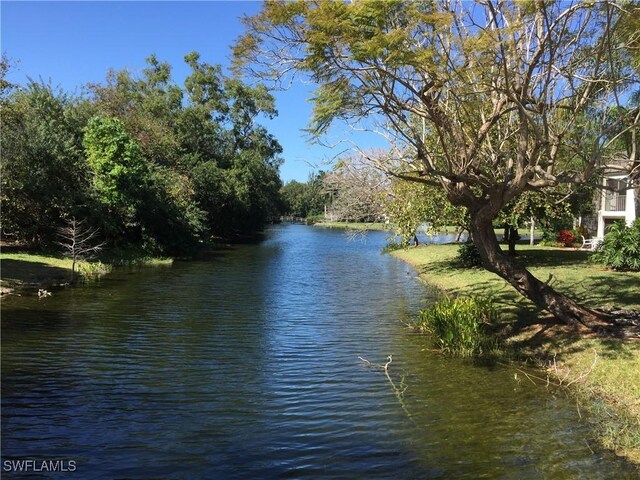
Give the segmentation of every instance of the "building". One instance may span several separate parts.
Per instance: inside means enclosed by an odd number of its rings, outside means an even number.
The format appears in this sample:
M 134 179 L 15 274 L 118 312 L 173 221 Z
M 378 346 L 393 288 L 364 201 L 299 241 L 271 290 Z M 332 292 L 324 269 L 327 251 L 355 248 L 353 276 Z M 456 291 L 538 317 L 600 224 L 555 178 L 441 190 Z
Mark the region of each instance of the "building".
M 621 174 L 620 170 L 611 169 L 606 173 L 602 181 L 605 188 L 602 192 L 598 199 L 599 203 L 597 211 L 597 224 L 596 237 L 603 238 L 606 233 L 609 226 L 615 222 L 624 221 L 628 226 L 635 220 L 640 212 L 640 190 L 632 185 L 628 175 Z

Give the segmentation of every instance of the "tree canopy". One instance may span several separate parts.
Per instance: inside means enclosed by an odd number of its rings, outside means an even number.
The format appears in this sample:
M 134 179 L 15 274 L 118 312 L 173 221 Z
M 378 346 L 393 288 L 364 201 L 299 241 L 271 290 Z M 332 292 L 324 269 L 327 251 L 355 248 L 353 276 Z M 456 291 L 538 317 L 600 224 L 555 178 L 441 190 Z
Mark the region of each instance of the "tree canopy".
M 281 211 L 279 170 L 281 145 L 258 121 L 259 117 L 272 117 L 277 114 L 273 97 L 263 85 L 251 86 L 224 74 L 221 67 L 202 62 L 197 51 L 184 56 L 191 70 L 182 87 L 172 81 L 170 65 L 151 54 L 140 77 L 134 77 L 128 70 L 108 72 L 105 83 L 89 85 L 90 95 L 78 97 L 54 89 L 49 85 L 32 81 L 25 86 L 13 86 L 3 80 L 9 66 L 4 57 L 2 65 L 2 212 L 3 235 L 41 248 L 54 245 L 57 231 L 70 217 L 88 221 L 87 228 L 97 228 L 109 247 L 140 248 L 145 251 L 171 254 L 184 253 L 213 237 L 232 237 L 257 231 Z
M 492 222 L 505 206 L 529 192 L 587 183 L 603 169 L 610 155 L 616 127 L 635 132 L 639 117 L 622 116 L 610 106 L 621 105 L 639 80 L 631 58 L 637 54 L 637 36 L 623 33 L 640 13 L 637 3 L 603 2 L 531 1 L 522 2 L 378 1 L 338 2 L 321 0 L 288 2 L 267 1 L 258 15 L 244 19 L 247 30 L 235 46 L 236 68 L 263 79 L 281 82 L 294 72 L 309 76 L 317 85 L 311 131 L 320 136 L 334 121 L 377 123 L 376 129 L 389 139 L 389 154 L 369 160 L 394 177 L 440 187 L 451 204 L 468 209 L 471 232 L 485 267 L 506 279 L 519 291 L 563 321 L 596 324 L 604 315 L 583 308 L 537 279 L 502 252 L 493 233 Z M 633 155 L 626 166 L 633 168 L 639 160 Z

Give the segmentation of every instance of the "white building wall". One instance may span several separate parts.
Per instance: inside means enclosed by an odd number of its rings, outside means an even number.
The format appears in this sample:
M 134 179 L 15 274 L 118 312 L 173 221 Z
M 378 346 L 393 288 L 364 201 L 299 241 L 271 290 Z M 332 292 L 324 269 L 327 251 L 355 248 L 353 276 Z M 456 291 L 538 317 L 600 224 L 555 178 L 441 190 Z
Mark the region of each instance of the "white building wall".
M 636 199 L 635 197 L 636 193 L 634 188 L 629 188 L 626 192 L 625 211 L 606 211 L 605 209 L 606 195 L 603 193 L 600 206 L 598 213 L 598 220 L 597 237 L 603 238 L 606 232 L 605 229 L 605 222 L 608 220 L 624 220 L 628 226 L 636 219 L 637 212 L 636 211 Z M 615 178 L 625 178 L 623 177 L 612 177 Z M 606 182 L 607 179 L 603 180 Z

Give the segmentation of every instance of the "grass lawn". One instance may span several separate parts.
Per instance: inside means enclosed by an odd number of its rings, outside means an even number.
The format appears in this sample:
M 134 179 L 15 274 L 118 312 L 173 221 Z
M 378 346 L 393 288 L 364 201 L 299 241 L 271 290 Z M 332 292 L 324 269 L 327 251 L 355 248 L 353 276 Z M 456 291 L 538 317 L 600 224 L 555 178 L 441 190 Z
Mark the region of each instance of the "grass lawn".
M 443 234 L 458 233 L 458 227 L 456 226 L 449 225 L 441 227 L 437 233 L 445 233 Z M 518 229 L 518 234 L 521 236 L 529 236 L 530 232 L 530 228 L 524 227 Z M 500 239 L 504 234 L 504 228 L 495 228 L 494 232 Z M 543 234 L 542 230 L 534 229 L 534 238 L 540 238 Z
M 72 259 L 63 256 L 25 253 L 8 253 L 2 252 L 0 256 L 0 283 L 4 293 L 20 286 L 47 287 L 64 284 L 71 280 Z M 86 277 L 99 276 L 109 272 L 112 268 L 112 264 L 108 263 L 79 261 L 76 266 L 77 272 Z M 136 260 L 135 264 L 143 265 L 150 265 L 171 264 L 171 259 L 144 258 Z M 123 262 L 113 262 L 119 264 Z
M 71 280 L 71 273 L 72 263 L 71 259 L 60 257 L 22 253 L 0 253 L 0 275 L 3 288 L 14 288 L 22 285 L 47 286 L 62 284 Z
M 553 325 L 548 315 L 519 294 L 508 284 L 497 276 L 482 269 L 458 269 L 453 262 L 458 245 L 428 245 L 394 252 L 393 254 L 414 266 L 424 281 L 450 295 L 489 295 L 494 297 L 503 321 L 502 331 L 510 345 L 519 353 L 534 360 L 548 374 L 558 383 L 572 386 L 585 411 L 589 411 L 603 445 L 640 464 L 640 341 L 603 338 L 569 330 Z M 592 307 L 611 306 L 640 309 L 640 273 L 612 272 L 590 262 L 588 252 L 572 250 L 518 245 L 519 259 L 540 279 L 546 280 L 552 275 L 551 285 L 557 290 L 575 298 L 584 304 Z
M 362 230 L 385 231 L 394 229 L 393 225 L 377 222 L 369 222 L 371 223 L 363 222 L 320 222 L 313 225 L 316 226 L 326 228 L 334 228 L 343 229 Z
M 382 223 L 378 222 L 367 223 L 351 222 L 320 222 L 313 225 L 315 226 L 327 228 L 352 229 L 362 229 L 378 231 L 391 231 L 395 228 L 393 224 Z M 435 234 L 443 234 L 458 233 L 458 227 L 452 226 L 444 226 L 437 232 Z M 527 228 L 521 228 L 517 230 L 520 236 L 528 236 L 531 231 Z M 500 238 L 504 233 L 504 229 L 494 229 L 495 233 Z M 538 230 L 534 230 L 534 237 L 538 238 L 542 235 L 542 231 Z M 421 230 L 419 233 L 423 233 Z

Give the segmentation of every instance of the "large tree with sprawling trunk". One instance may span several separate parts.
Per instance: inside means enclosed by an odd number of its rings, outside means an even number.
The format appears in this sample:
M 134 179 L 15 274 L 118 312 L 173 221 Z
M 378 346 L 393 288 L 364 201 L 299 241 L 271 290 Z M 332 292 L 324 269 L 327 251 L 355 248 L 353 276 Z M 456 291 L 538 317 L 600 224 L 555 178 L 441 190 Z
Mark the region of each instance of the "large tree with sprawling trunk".
M 247 30 L 235 46 L 236 67 L 259 77 L 286 83 L 296 72 L 312 79 L 317 85 L 311 131 L 320 136 L 338 119 L 382 132 L 391 141 L 390 155 L 370 159 L 378 166 L 397 178 L 435 185 L 443 189 L 451 204 L 468 208 L 472 235 L 486 268 L 505 279 L 522 294 L 566 323 L 601 324 L 605 314 L 579 305 L 535 277 L 500 248 L 491 224 L 503 207 L 526 192 L 586 183 L 597 174 L 605 162 L 610 133 L 621 124 L 611 106 L 624 101 L 627 89 L 638 82 L 627 56 L 638 43 L 637 35 L 617 35 L 617 27 L 640 13 L 637 4 L 620 2 L 544 1 L 499 1 L 466 2 L 451 0 L 413 1 L 351 1 L 318 0 L 289 2 L 267 1 L 258 15 L 245 18 Z

